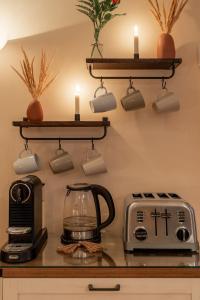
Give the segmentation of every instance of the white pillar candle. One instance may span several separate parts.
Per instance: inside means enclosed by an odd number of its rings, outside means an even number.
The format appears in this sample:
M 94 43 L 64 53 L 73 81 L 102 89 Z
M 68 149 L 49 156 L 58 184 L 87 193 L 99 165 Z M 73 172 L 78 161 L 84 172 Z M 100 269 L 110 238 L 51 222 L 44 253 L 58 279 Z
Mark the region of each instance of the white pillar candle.
M 80 113 L 80 86 L 78 85 L 76 85 L 75 92 L 75 115 L 79 115 Z
M 139 34 L 138 27 L 136 24 L 134 27 L 134 57 L 138 57 L 139 59 Z

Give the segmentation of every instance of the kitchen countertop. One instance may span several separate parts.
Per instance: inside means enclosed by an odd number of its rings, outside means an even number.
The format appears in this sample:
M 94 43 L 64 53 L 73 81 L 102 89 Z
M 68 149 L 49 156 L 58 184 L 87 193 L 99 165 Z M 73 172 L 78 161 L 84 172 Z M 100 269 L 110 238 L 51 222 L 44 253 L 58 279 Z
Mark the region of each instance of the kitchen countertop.
M 2 269 L 2 277 L 41 277 L 49 277 L 72 278 L 76 277 L 89 278 L 93 277 L 134 278 L 147 278 L 151 277 L 158 278 L 162 277 L 165 278 L 200 278 L 200 260 L 198 254 L 185 255 L 181 254 L 165 255 L 130 254 L 124 253 L 122 239 L 114 237 L 108 237 L 104 238 L 102 243 L 104 250 L 103 254 L 89 255 L 82 251 L 76 252 L 75 257 L 68 255 L 58 254 L 56 250 L 60 243 L 58 236 L 49 235 L 47 244 L 41 251 L 37 258 L 30 262 L 22 264 L 10 264 L 0 263 L 0 269 Z

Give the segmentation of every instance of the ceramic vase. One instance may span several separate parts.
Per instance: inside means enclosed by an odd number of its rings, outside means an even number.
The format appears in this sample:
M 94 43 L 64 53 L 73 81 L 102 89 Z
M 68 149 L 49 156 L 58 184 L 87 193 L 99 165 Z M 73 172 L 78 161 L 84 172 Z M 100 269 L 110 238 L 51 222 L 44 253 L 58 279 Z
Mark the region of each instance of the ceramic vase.
M 27 109 L 27 117 L 29 121 L 43 121 L 43 112 L 42 107 L 39 101 L 37 100 L 33 100 L 29 105 Z
M 175 45 L 173 37 L 168 33 L 162 33 L 159 37 L 158 41 L 157 50 L 157 58 L 165 58 L 163 59 L 171 58 L 175 58 L 176 54 L 175 49 Z

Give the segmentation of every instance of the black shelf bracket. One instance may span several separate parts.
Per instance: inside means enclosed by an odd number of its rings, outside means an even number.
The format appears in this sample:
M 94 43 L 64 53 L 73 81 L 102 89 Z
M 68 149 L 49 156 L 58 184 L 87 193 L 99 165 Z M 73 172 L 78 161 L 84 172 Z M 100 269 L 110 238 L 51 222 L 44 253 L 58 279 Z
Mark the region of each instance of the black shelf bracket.
M 89 72 L 92 78 L 100 80 L 135 80 L 168 80 L 174 77 L 175 73 L 176 65 L 174 64 L 172 64 L 172 66 L 170 70 L 170 75 L 166 76 L 131 76 L 133 75 L 127 76 L 97 76 L 93 74 L 93 68 L 91 64 L 90 64 L 88 68 L 89 68 Z
M 19 122 L 13 122 L 13 126 L 18 127 L 19 127 L 19 131 L 21 138 L 27 142 L 30 141 L 84 141 L 96 141 L 104 139 L 107 135 L 107 129 L 110 125 L 110 120 L 109 122 L 108 118 L 103 118 L 101 122 L 95 121 L 84 121 L 76 122 L 78 121 L 60 122 L 59 121 L 53 122 L 27 122 L 29 121 L 23 122 L 25 121 Z M 63 137 L 59 136 L 51 137 L 44 136 L 40 137 L 34 137 L 28 136 L 24 134 L 24 129 L 31 128 L 59 128 L 57 127 L 62 128 L 94 128 L 101 128 L 103 129 L 103 133 L 99 136 L 73 137 Z

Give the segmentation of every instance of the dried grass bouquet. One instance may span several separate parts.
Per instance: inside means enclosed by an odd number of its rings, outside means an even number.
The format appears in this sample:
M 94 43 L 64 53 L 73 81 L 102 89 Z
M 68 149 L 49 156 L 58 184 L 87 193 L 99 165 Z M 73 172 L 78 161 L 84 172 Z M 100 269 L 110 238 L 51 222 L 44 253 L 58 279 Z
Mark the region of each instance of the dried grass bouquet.
M 151 7 L 151 11 L 155 18 L 159 24 L 162 31 L 163 32 L 170 34 L 175 24 L 179 18 L 184 8 L 185 7 L 189 0 L 170 0 L 170 3 L 168 7 L 166 6 L 165 1 L 166 0 L 162 0 L 162 4 L 159 4 L 158 0 L 148 0 L 149 3 Z
M 40 66 L 39 77 L 37 81 L 34 68 L 35 57 L 33 57 L 30 61 L 26 52 L 23 48 L 21 48 L 23 55 L 23 60 L 19 62 L 21 66 L 21 74 L 15 67 L 11 66 L 12 68 L 24 83 L 28 89 L 28 90 L 32 96 L 33 100 L 38 100 L 39 98 L 55 79 L 57 77 L 55 76 L 50 78 L 50 74 L 49 71 L 52 60 L 52 58 L 48 63 L 46 52 L 42 50 L 40 62 Z
M 44 92 L 52 83 L 55 80 L 56 76 L 50 76 L 50 67 L 52 59 L 48 62 L 46 52 L 42 50 L 40 61 L 39 75 L 37 80 L 34 63 L 35 61 L 35 56 L 30 60 L 25 50 L 21 48 L 24 60 L 20 61 L 21 68 L 21 72 L 16 69 L 15 67 L 11 66 L 14 71 L 24 83 L 32 97 L 33 100 L 28 107 L 27 114 L 28 120 L 33 121 L 43 121 L 43 113 L 41 105 L 39 101 L 38 101 L 40 97 Z

